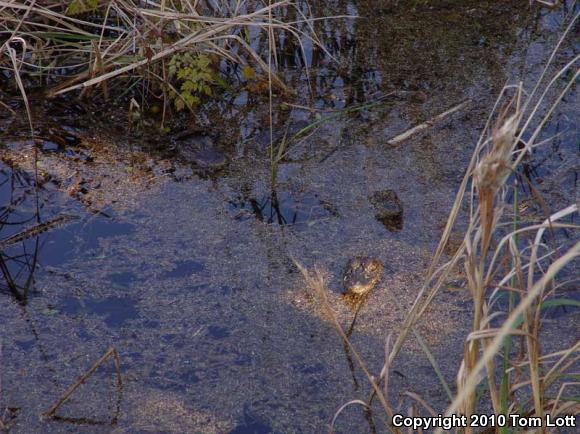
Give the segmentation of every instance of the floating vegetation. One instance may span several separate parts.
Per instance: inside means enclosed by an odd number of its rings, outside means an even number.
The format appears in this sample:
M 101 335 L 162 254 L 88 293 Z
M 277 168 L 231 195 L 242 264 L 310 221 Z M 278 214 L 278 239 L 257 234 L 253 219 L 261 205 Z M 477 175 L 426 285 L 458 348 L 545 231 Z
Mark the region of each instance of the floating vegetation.
M 578 365 L 578 210 L 577 57 L 575 40 L 566 37 L 551 56 L 553 33 L 573 17 L 579 2 L 561 0 L 556 11 L 545 9 L 549 2 L 510 2 L 466 0 L 291 2 L 182 0 L 142 1 L 0 1 L 0 318 L 0 432 L 86 431 L 243 433 L 290 432 L 406 432 L 391 424 L 394 413 L 421 417 L 446 413 L 541 416 L 578 413 L 578 393 L 573 381 Z M 493 109 L 496 94 L 517 70 L 522 82 L 505 88 Z M 521 431 L 516 427 L 496 427 L 499 434 Z M 552 65 L 541 73 L 548 56 Z

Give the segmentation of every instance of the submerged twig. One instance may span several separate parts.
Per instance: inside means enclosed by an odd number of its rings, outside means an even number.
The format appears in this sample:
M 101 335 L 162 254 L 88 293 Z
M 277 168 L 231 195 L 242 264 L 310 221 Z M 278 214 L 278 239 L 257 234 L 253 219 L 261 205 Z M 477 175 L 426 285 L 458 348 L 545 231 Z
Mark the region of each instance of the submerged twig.
M 122 381 L 120 367 L 120 360 L 118 352 L 115 347 L 111 347 L 95 362 L 93 366 L 86 371 L 73 385 L 68 388 L 58 401 L 49 408 L 43 415 L 44 417 L 49 418 L 53 417 L 62 404 L 66 402 L 75 391 L 79 387 L 109 358 L 113 358 L 117 377 L 117 384 L 119 388 L 122 387 Z
M 297 262 L 294 261 L 300 271 L 311 289 L 316 292 L 323 308 L 331 320 L 333 325 L 336 329 L 344 342 L 348 347 L 355 359 L 357 363 L 366 376 L 381 404 L 386 414 L 392 419 L 394 413 L 386 400 L 375 379 L 371 374 L 359 353 L 355 350 L 337 318 L 327 299 L 326 292 L 326 287 L 323 279 L 319 272 L 313 277 L 307 269 Z M 397 428 L 394 432 L 400 432 Z
M 78 216 L 72 215 L 64 214 L 42 223 L 37 224 L 7 238 L 0 240 L 0 249 L 3 249 L 9 246 L 36 236 L 57 226 L 68 223 L 79 218 Z
M 458 111 L 466 106 L 472 101 L 466 100 L 461 103 L 442 113 L 418 125 L 413 127 L 389 140 L 386 142 L 390 145 L 395 145 L 407 139 L 413 135 L 418 133 L 432 126 L 437 122 L 441 120 Z

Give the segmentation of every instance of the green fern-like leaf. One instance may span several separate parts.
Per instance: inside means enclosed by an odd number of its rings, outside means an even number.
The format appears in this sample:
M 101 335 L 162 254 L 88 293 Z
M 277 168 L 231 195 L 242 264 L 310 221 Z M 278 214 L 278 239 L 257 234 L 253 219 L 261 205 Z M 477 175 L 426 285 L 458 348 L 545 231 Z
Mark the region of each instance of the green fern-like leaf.
M 74 0 L 70 2 L 65 12 L 66 15 L 71 16 L 79 14 L 96 10 L 98 7 L 98 0 Z
M 218 72 L 212 68 L 211 58 L 204 54 L 199 54 L 195 56 L 190 52 L 186 52 L 173 55 L 170 61 L 168 70 L 169 78 L 179 90 L 179 95 L 174 92 L 170 93 L 170 98 L 173 99 L 176 110 L 181 111 L 186 107 L 190 108 L 201 103 L 203 97 L 208 97 L 213 95 L 213 86 L 218 85 L 226 88 L 227 84 L 224 85 L 225 81 L 220 77 Z
M 181 111 L 185 108 L 185 103 L 181 98 L 176 96 L 176 97 L 174 100 L 175 107 L 178 112 Z

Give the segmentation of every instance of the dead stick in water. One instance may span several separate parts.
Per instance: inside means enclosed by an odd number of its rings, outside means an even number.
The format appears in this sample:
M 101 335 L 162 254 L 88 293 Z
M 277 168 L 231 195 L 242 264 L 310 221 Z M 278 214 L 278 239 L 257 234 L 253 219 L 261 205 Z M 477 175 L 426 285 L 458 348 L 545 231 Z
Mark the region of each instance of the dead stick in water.
M 42 223 L 37 224 L 7 238 L 0 240 L 0 249 L 4 249 L 6 247 L 36 236 L 59 225 L 65 224 L 73 221 L 79 219 L 79 217 L 74 215 L 63 214 L 61 215 Z
M 47 418 L 53 417 L 60 406 L 65 403 L 78 387 L 84 383 L 98 368 L 103 363 L 112 356 L 116 370 L 118 387 L 122 387 L 122 382 L 120 368 L 120 359 L 117 351 L 113 346 L 107 350 L 105 354 L 98 359 L 90 369 L 89 369 L 70 387 L 66 391 L 61 397 L 48 411 L 42 415 Z
M 441 120 L 466 106 L 472 101 L 466 100 L 450 109 L 434 117 L 429 120 L 414 127 L 402 133 L 387 141 L 387 143 L 391 145 L 395 145 L 407 139 L 413 135 L 428 128 L 432 126 L 437 122 Z

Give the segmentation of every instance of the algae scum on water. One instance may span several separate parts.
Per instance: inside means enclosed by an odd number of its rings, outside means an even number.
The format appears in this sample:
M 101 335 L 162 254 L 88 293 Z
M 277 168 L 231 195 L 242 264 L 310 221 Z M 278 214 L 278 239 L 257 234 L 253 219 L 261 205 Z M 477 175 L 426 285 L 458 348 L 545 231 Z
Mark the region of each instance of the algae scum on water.
M 22 70 L 23 87 L 31 86 L 24 101 L 14 74 L 4 70 L 0 82 L 0 140 L 0 429 L 12 433 L 110 432 L 121 433 L 310 433 L 326 431 L 340 406 L 354 399 L 368 399 L 371 389 L 355 358 L 308 287 L 295 262 L 320 271 L 327 285 L 326 299 L 343 328 L 350 329 L 350 342 L 377 377 L 383 368 L 386 336 L 396 337 L 419 291 L 483 126 L 505 82 L 533 84 L 577 7 L 572 1 L 552 10 L 523 1 L 438 1 L 390 2 L 362 0 L 325 2 L 285 9 L 279 18 L 301 23 L 301 13 L 335 18 L 310 22 L 322 46 L 306 38 L 300 46 L 287 32 L 276 33 L 276 73 L 271 110 L 266 59 L 245 69 L 228 58 L 220 64 L 220 39 L 199 42 L 213 54 L 188 61 L 188 74 L 175 75 L 174 90 L 164 110 L 159 71 L 141 64 L 125 79 L 46 98 L 44 92 L 80 84 Z M 453 387 L 474 313 L 464 272 L 452 274 L 416 328 L 425 341 L 409 338 L 391 365 L 390 398 L 408 404 L 409 392 L 423 398 L 439 413 L 446 409 L 450 401 L 421 345 L 428 345 L 443 378 Z M 521 188 L 519 215 L 523 222 L 542 220 L 547 202 L 556 211 L 578 199 L 578 92 L 574 85 L 558 105 L 541 134 L 551 145 L 536 149 L 525 162 L 530 187 Z M 385 269 L 356 313 L 342 296 L 344 267 L 355 257 L 377 258 Z M 578 307 L 553 304 L 547 311 L 545 350 L 578 340 Z M 335 432 L 384 432 L 380 404 L 374 400 L 375 419 L 359 407 L 347 407 L 336 420 Z M 176 44 L 183 32 L 194 32 L 202 23 L 168 24 L 165 36 L 143 35 L 153 60 L 159 43 Z M 261 56 L 268 50 L 267 32 L 259 33 L 245 23 L 235 36 Z M 470 209 L 465 205 L 443 253 L 450 260 L 461 244 Z M 578 46 L 566 39 L 554 61 L 557 69 L 578 54 Z M 96 367 L 50 415 L 45 414 L 97 361 Z M 89 71 L 84 80 L 106 73 L 96 52 Z M 170 12 L 142 12 L 149 23 L 170 19 Z M 110 28 L 103 34 L 108 45 L 127 37 Z M 571 228 L 553 234 L 571 244 L 576 236 Z M 135 61 L 127 51 L 110 70 Z M 563 284 L 566 299 L 578 299 L 577 290 Z M 82 10 L 77 17 L 100 17 L 98 10 Z M 99 41 L 74 40 L 88 50 Z M 231 57 L 248 55 L 236 46 Z M 27 118 L 28 103 L 32 122 L 32 138 Z M 86 74 L 81 66 L 66 73 Z

